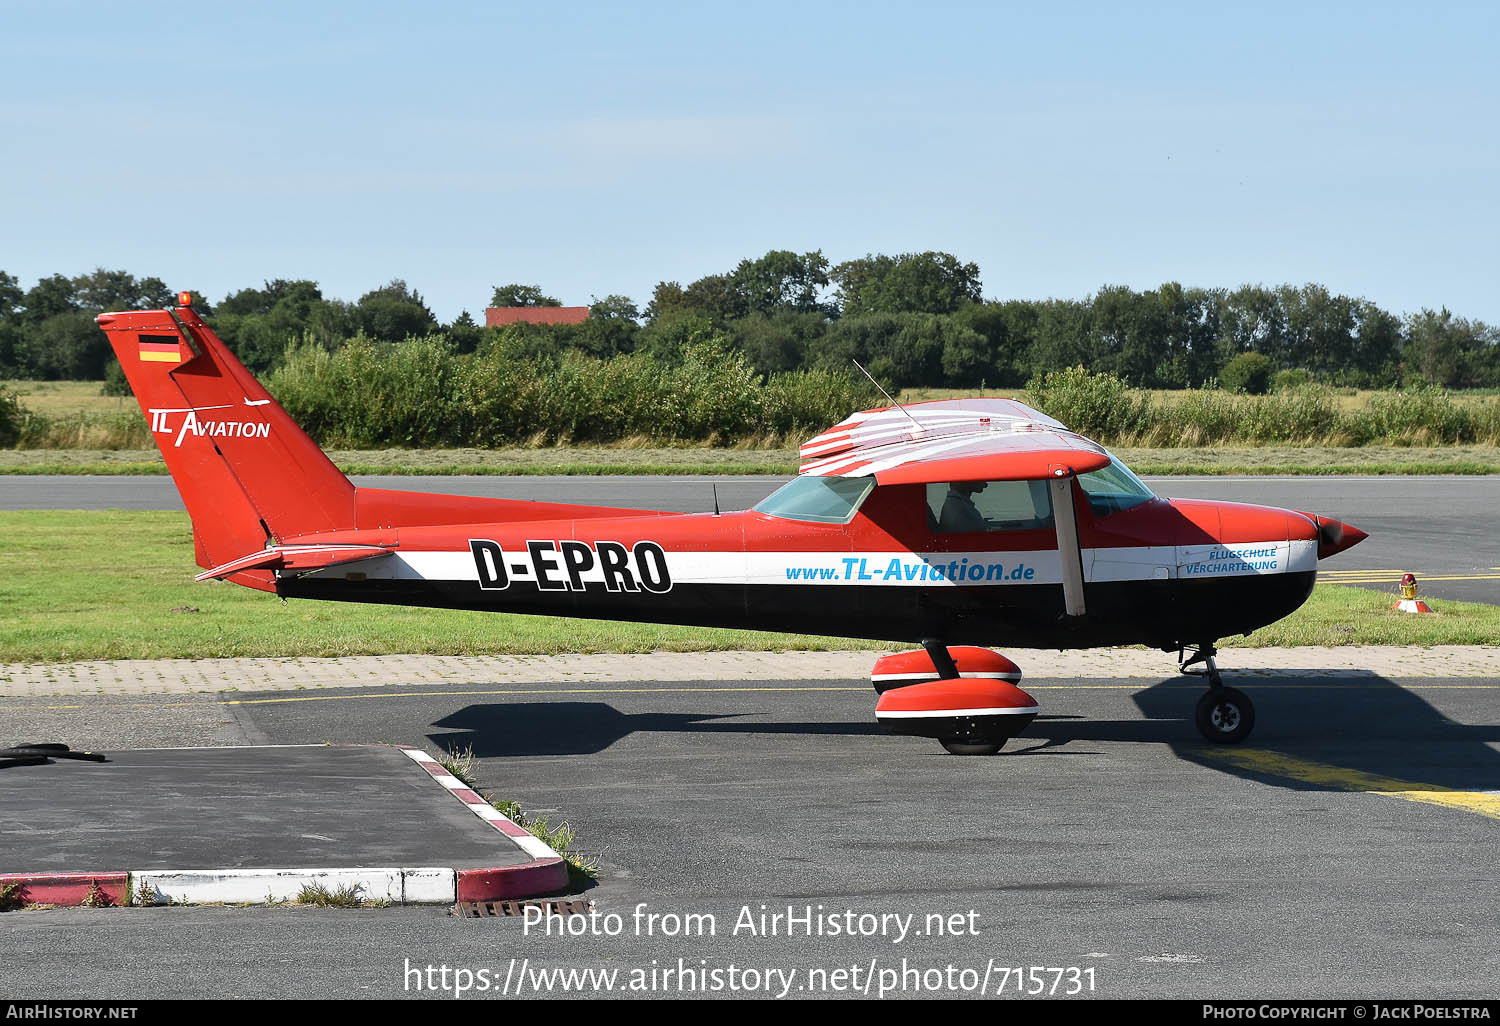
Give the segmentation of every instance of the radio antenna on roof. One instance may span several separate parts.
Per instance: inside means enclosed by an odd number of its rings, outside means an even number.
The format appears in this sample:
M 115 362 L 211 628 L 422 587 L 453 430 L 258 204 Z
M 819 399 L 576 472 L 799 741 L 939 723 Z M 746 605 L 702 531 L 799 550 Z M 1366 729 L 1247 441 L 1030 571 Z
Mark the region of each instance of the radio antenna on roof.
M 923 428 L 907 410 L 892 397 L 859 361 L 851 358 L 851 362 L 870 380 L 891 405 L 900 410 L 913 424 L 919 431 Z

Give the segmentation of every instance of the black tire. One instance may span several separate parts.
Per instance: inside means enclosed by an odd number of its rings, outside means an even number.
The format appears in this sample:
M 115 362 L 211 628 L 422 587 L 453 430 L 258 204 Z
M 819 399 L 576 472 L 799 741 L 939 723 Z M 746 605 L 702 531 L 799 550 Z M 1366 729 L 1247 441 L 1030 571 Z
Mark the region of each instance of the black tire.
M 1200 732 L 1208 741 L 1219 744 L 1232 744 L 1241 742 L 1251 733 L 1255 722 L 1254 706 L 1244 693 L 1231 687 L 1220 686 L 1209 689 L 1198 701 L 1195 712 L 1195 722 Z
M 960 756 L 987 756 L 997 754 L 1004 746 L 1005 741 L 980 743 L 955 739 L 941 739 L 941 744 L 949 754 Z

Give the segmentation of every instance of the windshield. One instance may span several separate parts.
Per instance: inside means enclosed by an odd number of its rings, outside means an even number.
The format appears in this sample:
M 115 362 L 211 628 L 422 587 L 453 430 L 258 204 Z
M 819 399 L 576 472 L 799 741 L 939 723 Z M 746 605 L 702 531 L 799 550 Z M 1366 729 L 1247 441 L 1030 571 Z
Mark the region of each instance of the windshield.
M 768 515 L 786 519 L 835 523 L 847 523 L 875 484 L 874 477 L 836 477 L 802 476 L 794 479 L 755 506 L 753 510 Z
M 1154 493 L 1122 463 L 1111 454 L 1111 464 L 1100 470 L 1080 475 L 1077 480 L 1088 498 L 1092 512 L 1098 518 L 1136 506 L 1155 498 Z

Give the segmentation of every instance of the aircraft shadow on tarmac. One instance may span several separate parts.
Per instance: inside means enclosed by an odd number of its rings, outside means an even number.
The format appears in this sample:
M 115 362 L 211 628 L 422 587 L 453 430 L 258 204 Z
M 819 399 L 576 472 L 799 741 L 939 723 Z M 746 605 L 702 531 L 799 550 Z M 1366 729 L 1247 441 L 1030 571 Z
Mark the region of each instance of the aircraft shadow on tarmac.
M 477 757 L 515 757 L 595 754 L 626 737 L 639 732 L 666 733 L 785 735 L 882 735 L 879 725 L 830 722 L 812 723 L 758 723 L 739 719 L 746 714 L 622 713 L 607 702 L 567 702 L 473 704 L 431 724 L 467 734 L 430 735 L 434 743 L 462 749 L 471 745 Z
M 1270 751 L 1361 773 L 1465 790 L 1500 790 L 1500 723 L 1468 724 L 1451 719 L 1416 692 L 1374 673 L 1354 671 L 1332 676 L 1290 670 L 1256 677 L 1230 677 L 1227 682 L 1248 692 L 1257 707 L 1257 725 L 1245 748 Z M 475 703 L 431 724 L 450 732 L 430 735 L 435 744 L 462 749 L 471 744 L 476 756 L 490 758 L 597 754 L 635 733 L 722 735 L 796 735 L 861 738 L 860 745 L 878 744 L 883 731 L 874 722 L 755 722 L 756 710 L 738 714 L 667 712 L 624 713 L 607 702 L 564 702 Z M 1074 715 L 1041 715 L 999 756 L 1098 755 L 1098 748 L 1088 742 L 1134 743 L 1166 746 L 1183 758 L 1220 772 L 1300 790 L 1326 789 L 1322 786 L 1234 765 L 1215 757 L 1215 751 L 1234 752 L 1204 743 L 1191 721 L 1202 687 L 1181 677 L 1171 677 L 1132 695 L 1144 719 L 1110 720 Z M 1491 716 L 1493 707 L 1486 701 L 1480 715 Z

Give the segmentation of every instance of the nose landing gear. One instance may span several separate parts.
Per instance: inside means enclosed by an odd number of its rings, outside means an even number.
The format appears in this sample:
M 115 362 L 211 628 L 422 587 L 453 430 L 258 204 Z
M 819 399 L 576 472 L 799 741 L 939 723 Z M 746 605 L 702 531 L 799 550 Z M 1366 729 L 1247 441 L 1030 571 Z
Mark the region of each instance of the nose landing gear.
M 1216 649 L 1210 644 L 1197 649 L 1192 657 L 1184 660 L 1180 658 L 1179 669 L 1184 674 L 1206 677 L 1210 688 L 1198 701 L 1195 711 L 1195 722 L 1199 731 L 1208 741 L 1218 744 L 1232 744 L 1241 742 L 1251 733 L 1255 722 L 1254 705 L 1243 692 L 1225 685 L 1215 662 Z M 1190 669 L 1202 663 L 1203 669 Z

